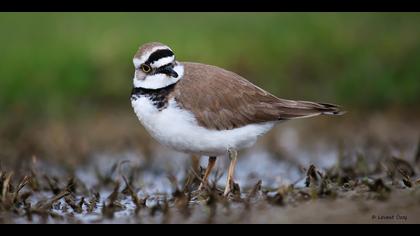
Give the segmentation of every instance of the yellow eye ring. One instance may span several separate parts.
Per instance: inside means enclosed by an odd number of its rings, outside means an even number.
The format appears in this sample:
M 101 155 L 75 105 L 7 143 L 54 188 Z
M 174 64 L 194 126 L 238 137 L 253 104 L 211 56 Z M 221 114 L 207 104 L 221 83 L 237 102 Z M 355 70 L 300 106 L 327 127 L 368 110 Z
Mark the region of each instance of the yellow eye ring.
M 149 73 L 151 71 L 151 67 L 150 66 L 146 64 L 142 64 L 141 67 L 142 71 L 146 73 Z

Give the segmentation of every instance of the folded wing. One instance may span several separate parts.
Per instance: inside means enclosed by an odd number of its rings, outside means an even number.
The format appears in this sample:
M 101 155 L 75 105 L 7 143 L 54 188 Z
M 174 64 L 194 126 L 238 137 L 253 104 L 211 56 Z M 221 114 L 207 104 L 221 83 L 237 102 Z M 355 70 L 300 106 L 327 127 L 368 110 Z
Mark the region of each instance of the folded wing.
M 175 98 L 180 105 L 189 110 L 193 111 L 199 124 L 209 129 L 222 130 L 237 128 L 254 123 L 309 117 L 323 114 L 330 115 L 338 115 L 343 113 L 339 107 L 333 104 L 289 100 L 277 98 L 273 95 L 254 85 L 242 77 L 234 73 L 218 67 L 195 63 L 184 63 L 185 67 L 185 74 L 183 79 L 179 83 Z

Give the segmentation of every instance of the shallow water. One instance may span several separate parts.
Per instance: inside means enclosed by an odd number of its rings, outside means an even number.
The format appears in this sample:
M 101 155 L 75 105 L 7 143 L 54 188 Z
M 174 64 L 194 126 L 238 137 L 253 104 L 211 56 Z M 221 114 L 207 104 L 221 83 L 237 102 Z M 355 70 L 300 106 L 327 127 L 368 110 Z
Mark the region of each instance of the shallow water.
M 374 163 L 394 156 L 412 162 L 417 148 L 419 133 L 415 127 L 420 127 L 418 123 L 407 123 L 400 119 L 389 121 L 376 117 L 364 121 L 343 121 L 331 125 L 325 120 L 299 121 L 282 124 L 261 139 L 254 147 L 240 152 L 234 179 L 239 185 L 244 196 L 261 179 L 262 187 L 268 196 L 274 196 L 279 188 L 293 184 L 296 189 L 305 188 L 306 169 L 313 163 L 321 172 L 336 166 L 354 166 L 361 157 L 372 170 Z M 88 212 L 87 204 L 83 204 L 81 213 L 76 212 L 61 199 L 53 205 L 53 212 L 64 217 L 66 222 L 101 223 L 138 223 L 140 218 L 142 223 L 157 223 L 165 221 L 165 214 L 159 211 L 151 218 L 150 211 L 168 200 L 174 215 L 179 213 L 173 206 L 173 193 L 177 188 L 171 183 L 172 175 L 176 179 L 178 188 L 182 189 L 186 177 L 191 169 L 192 159 L 189 155 L 173 151 L 154 142 L 154 148 L 149 157 L 140 149 L 127 149 L 123 151 L 97 151 L 90 155 L 84 163 L 75 168 L 74 174 L 83 186 L 84 193 L 75 196 L 75 202 L 79 202 L 84 195 L 86 203 L 90 201 L 95 191 L 101 195 L 97 206 L 92 212 Z M 122 176 L 131 177 L 131 184 L 139 198 L 146 199 L 145 206 L 149 211 L 140 211 L 140 217 L 134 217 L 136 206 L 129 195 L 121 195 L 118 200 L 122 206 L 111 219 L 104 218 L 102 203 L 106 204 L 116 181 L 120 183 L 119 192 L 126 188 Z M 67 176 L 72 174 L 63 166 L 39 159 L 36 165 L 39 171 L 50 176 L 59 176 L 61 187 L 65 186 Z M 218 174 L 217 185 L 221 189 L 225 186 L 228 157 L 219 157 L 215 168 L 209 180 L 214 180 Z M 194 206 L 191 213 L 205 222 L 209 209 L 198 202 L 191 202 Z M 53 198 L 54 194 L 47 190 L 42 190 L 33 194 L 30 201 L 33 206 L 41 200 Z M 31 222 L 24 217 L 16 218 L 15 223 L 43 222 L 41 217 L 35 216 Z M 237 209 L 236 216 L 239 217 L 244 205 L 232 203 L 230 208 Z M 201 157 L 200 163 L 204 168 L 207 164 L 207 157 Z M 55 219 L 50 217 L 47 223 L 62 222 L 62 219 Z M 190 219 L 184 219 L 185 222 L 197 222 Z

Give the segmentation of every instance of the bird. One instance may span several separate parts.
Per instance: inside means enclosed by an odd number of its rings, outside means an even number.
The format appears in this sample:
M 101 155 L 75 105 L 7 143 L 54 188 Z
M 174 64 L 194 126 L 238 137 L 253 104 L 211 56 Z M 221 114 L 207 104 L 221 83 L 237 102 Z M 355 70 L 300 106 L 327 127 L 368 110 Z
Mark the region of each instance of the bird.
M 235 73 L 216 66 L 193 62 L 185 62 L 177 60 L 173 51 L 169 46 L 159 42 L 151 42 L 141 45 L 133 57 L 134 70 L 133 85 L 130 98 L 132 107 L 139 120 L 149 134 L 162 145 L 187 154 L 203 156 L 208 156 L 208 164 L 198 190 L 203 189 L 206 184 L 218 157 L 227 155 L 230 160 L 225 188 L 223 193 L 226 197 L 234 190 L 234 174 L 239 151 L 253 146 L 259 138 L 270 130 L 277 124 L 291 119 L 311 117 L 319 115 L 340 115 L 344 113 L 340 106 L 328 103 L 322 103 L 306 101 L 298 101 L 279 98 L 255 85 L 243 77 Z

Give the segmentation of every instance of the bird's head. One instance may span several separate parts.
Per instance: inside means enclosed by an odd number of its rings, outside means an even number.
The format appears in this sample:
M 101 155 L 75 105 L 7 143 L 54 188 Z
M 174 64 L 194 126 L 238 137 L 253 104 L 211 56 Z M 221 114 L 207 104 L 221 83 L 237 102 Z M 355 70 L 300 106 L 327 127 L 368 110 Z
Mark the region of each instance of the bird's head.
M 150 89 L 159 89 L 175 83 L 183 77 L 184 71 L 183 65 L 175 60 L 175 56 L 172 50 L 167 46 L 161 43 L 155 42 L 147 43 L 141 46 L 135 55 L 133 61 L 135 68 L 135 74 L 133 80 L 134 87 L 138 88 L 138 87 Z

